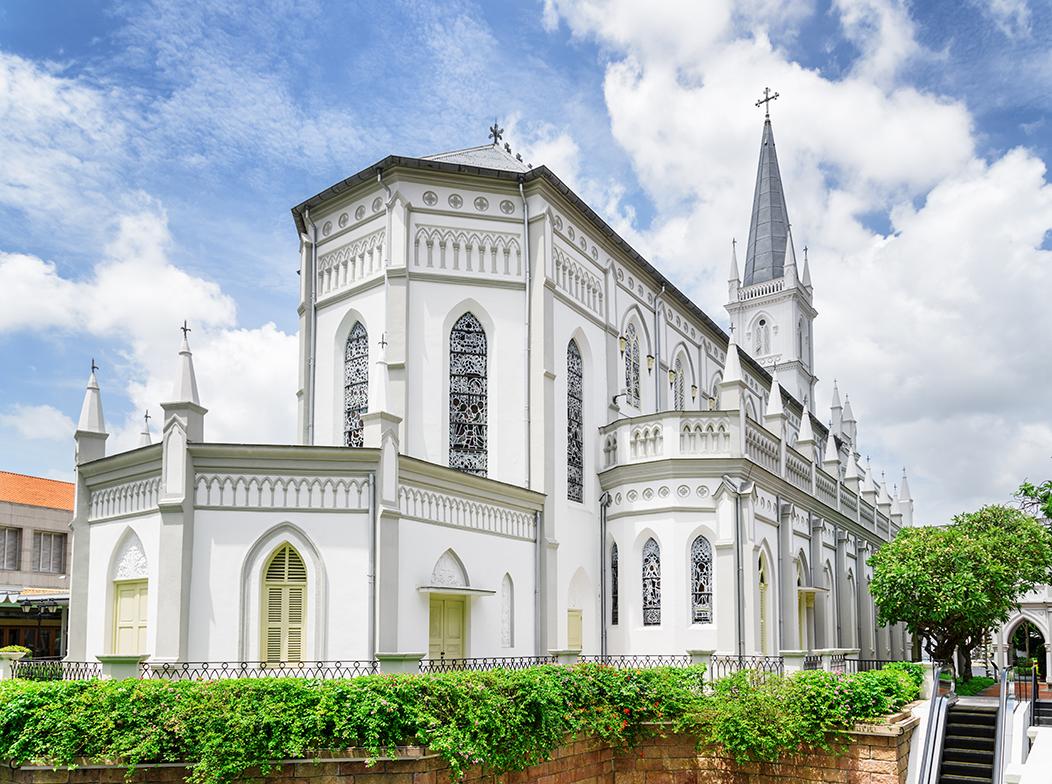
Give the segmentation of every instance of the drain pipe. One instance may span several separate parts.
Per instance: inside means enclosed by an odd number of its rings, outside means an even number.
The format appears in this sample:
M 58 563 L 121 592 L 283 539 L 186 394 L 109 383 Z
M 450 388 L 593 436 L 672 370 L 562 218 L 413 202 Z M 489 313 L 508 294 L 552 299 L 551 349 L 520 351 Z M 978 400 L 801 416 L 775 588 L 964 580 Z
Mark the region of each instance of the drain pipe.
M 304 211 L 305 220 L 310 224 L 311 254 L 310 285 L 311 308 L 310 327 L 309 369 L 308 422 L 308 445 L 313 445 L 315 437 L 315 402 L 317 338 L 316 334 L 317 314 L 317 227 L 310 217 L 310 210 L 308 206 Z
M 741 486 L 735 484 L 729 475 L 722 475 L 722 480 L 735 495 L 735 565 L 737 574 L 736 587 L 736 597 L 738 632 L 738 656 L 742 658 L 745 654 L 745 645 L 744 590 L 744 570 L 743 531 L 741 505 L 741 493 L 745 483 Z
M 856 643 L 853 647 L 862 649 L 862 619 L 861 615 L 862 603 L 862 588 L 865 570 L 863 561 L 860 558 L 860 539 L 857 535 L 855 539 L 856 573 L 855 586 L 856 620 L 857 632 Z M 866 658 L 862 654 L 860 649 L 859 657 Z
M 378 521 L 377 516 L 375 479 L 375 473 L 371 472 L 368 476 L 368 483 L 369 493 L 368 497 L 370 526 L 371 526 L 369 545 L 368 604 L 368 647 L 370 660 L 376 660 L 376 620 L 378 616 L 376 609 L 376 549 Z
M 544 656 L 546 652 L 541 650 L 541 597 L 540 593 L 541 577 L 542 542 L 542 516 L 539 509 L 535 514 L 535 536 L 536 546 L 535 569 L 534 609 L 535 619 L 535 655 L 539 657 Z
M 841 586 L 840 571 L 841 571 L 840 560 L 840 530 L 838 526 L 834 524 L 834 529 L 835 555 L 834 562 L 835 566 L 834 571 L 834 582 L 836 593 L 834 605 L 836 622 L 836 639 L 838 648 L 843 647 L 842 642 L 841 603 L 842 599 L 840 590 Z
M 784 646 L 784 622 L 785 608 L 783 602 L 784 559 L 783 550 L 783 529 L 782 504 L 780 495 L 776 495 L 775 504 L 776 518 L 778 522 L 777 552 L 778 572 L 778 578 L 774 581 L 776 586 L 778 615 L 778 643 L 779 655 Z
M 531 478 L 531 421 L 530 404 L 531 324 L 530 318 L 531 274 L 528 229 L 528 205 L 524 192 L 524 178 L 520 177 L 518 183 L 523 206 L 523 252 L 525 267 L 525 335 L 524 358 L 525 369 L 524 380 L 524 421 L 525 443 L 525 488 L 530 490 Z
M 376 170 L 377 174 L 377 181 L 385 190 L 387 195 L 387 199 L 390 200 L 392 195 L 392 193 L 390 189 L 382 179 L 382 168 L 378 166 Z
M 660 397 L 661 383 L 660 360 L 660 319 L 658 307 L 658 302 L 665 292 L 665 285 L 662 283 L 662 290 L 655 296 L 654 303 L 655 327 L 655 363 L 656 367 L 655 380 L 655 413 L 660 412 Z
M 609 492 L 604 492 L 599 500 L 600 512 L 600 546 L 599 550 L 600 564 L 601 610 L 601 654 L 604 659 L 608 656 L 607 602 L 607 561 L 606 554 L 607 526 L 607 509 L 612 500 Z

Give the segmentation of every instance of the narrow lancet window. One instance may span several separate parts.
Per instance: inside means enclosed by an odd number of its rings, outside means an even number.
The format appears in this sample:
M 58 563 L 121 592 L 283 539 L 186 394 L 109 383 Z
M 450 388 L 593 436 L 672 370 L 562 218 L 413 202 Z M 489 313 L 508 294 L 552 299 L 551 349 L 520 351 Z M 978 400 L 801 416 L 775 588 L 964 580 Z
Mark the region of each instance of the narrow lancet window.
M 345 348 L 344 383 L 344 403 L 345 407 L 344 424 L 344 445 L 351 447 L 363 447 L 363 428 L 361 415 L 368 411 L 368 334 L 361 322 L 356 322 L 350 331 Z
M 626 399 L 628 404 L 636 408 L 640 408 L 640 355 L 639 342 L 634 324 L 629 323 L 626 329 L 625 367 L 626 389 Z
M 661 580 L 660 549 L 654 538 L 649 538 L 643 547 L 642 576 L 643 602 L 643 625 L 661 625 Z
M 673 375 L 673 388 L 674 410 L 685 410 L 685 377 L 681 358 L 677 357 L 674 364 Z
M 692 623 L 699 624 L 708 624 L 712 622 L 712 552 L 710 542 L 703 536 L 698 536 L 691 545 L 691 589 Z
M 487 416 L 488 412 L 487 347 L 486 336 L 481 324 L 473 314 L 467 312 L 458 319 L 450 332 L 449 452 L 449 467 L 480 476 L 487 476 Z
M 583 464 L 583 365 L 579 349 L 575 341 L 570 340 L 567 349 L 567 496 L 569 500 L 583 502 L 584 471 Z

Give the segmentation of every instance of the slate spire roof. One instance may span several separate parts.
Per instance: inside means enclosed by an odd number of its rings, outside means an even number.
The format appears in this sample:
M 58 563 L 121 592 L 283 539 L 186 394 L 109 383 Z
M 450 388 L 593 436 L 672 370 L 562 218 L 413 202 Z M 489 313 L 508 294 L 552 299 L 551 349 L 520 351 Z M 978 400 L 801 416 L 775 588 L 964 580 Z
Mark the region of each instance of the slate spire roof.
M 769 117 L 764 124 L 748 241 L 743 286 L 747 286 L 783 277 L 786 251 L 789 240 L 789 223 L 775 147 L 772 127 Z

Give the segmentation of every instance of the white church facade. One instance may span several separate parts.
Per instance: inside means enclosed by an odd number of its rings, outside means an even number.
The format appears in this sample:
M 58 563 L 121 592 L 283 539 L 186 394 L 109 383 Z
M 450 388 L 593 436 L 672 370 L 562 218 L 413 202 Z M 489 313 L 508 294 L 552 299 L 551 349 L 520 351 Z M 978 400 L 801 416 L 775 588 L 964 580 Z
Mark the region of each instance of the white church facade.
M 160 442 L 108 457 L 100 391 L 92 374 L 78 430 L 68 657 L 82 662 L 101 654 L 148 654 L 152 662 L 373 660 L 379 652 L 448 659 L 545 655 L 554 649 L 599 654 L 681 654 L 690 649 L 753 655 L 856 647 L 864 658 L 902 658 L 907 648 L 903 630 L 877 627 L 867 557 L 913 518 L 907 483 L 895 494 L 859 466 L 858 431 L 849 403 L 835 391 L 829 427 L 815 414 L 814 292 L 807 261 L 797 265 L 769 118 L 764 127 L 743 277 L 732 253 L 727 334 L 606 224 L 547 167 L 529 168 L 498 143 L 423 159 L 390 156 L 292 209 L 301 246 L 298 445 L 254 445 L 209 443 L 189 345 L 185 336 Z

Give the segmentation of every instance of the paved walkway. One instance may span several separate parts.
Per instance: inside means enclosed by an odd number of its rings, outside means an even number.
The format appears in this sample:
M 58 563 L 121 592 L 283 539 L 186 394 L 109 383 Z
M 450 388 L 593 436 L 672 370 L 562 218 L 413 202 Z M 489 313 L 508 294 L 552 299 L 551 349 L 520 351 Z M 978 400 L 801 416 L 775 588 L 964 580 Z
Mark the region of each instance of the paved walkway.
M 1052 687 L 1044 683 L 1040 683 L 1038 691 L 1038 699 L 1045 700 L 1052 700 Z M 975 696 L 986 697 L 1000 697 L 1000 684 L 994 684 L 981 692 Z M 1017 684 L 1018 691 L 1015 693 L 1021 698 L 1028 698 L 1030 694 L 1030 683 Z

